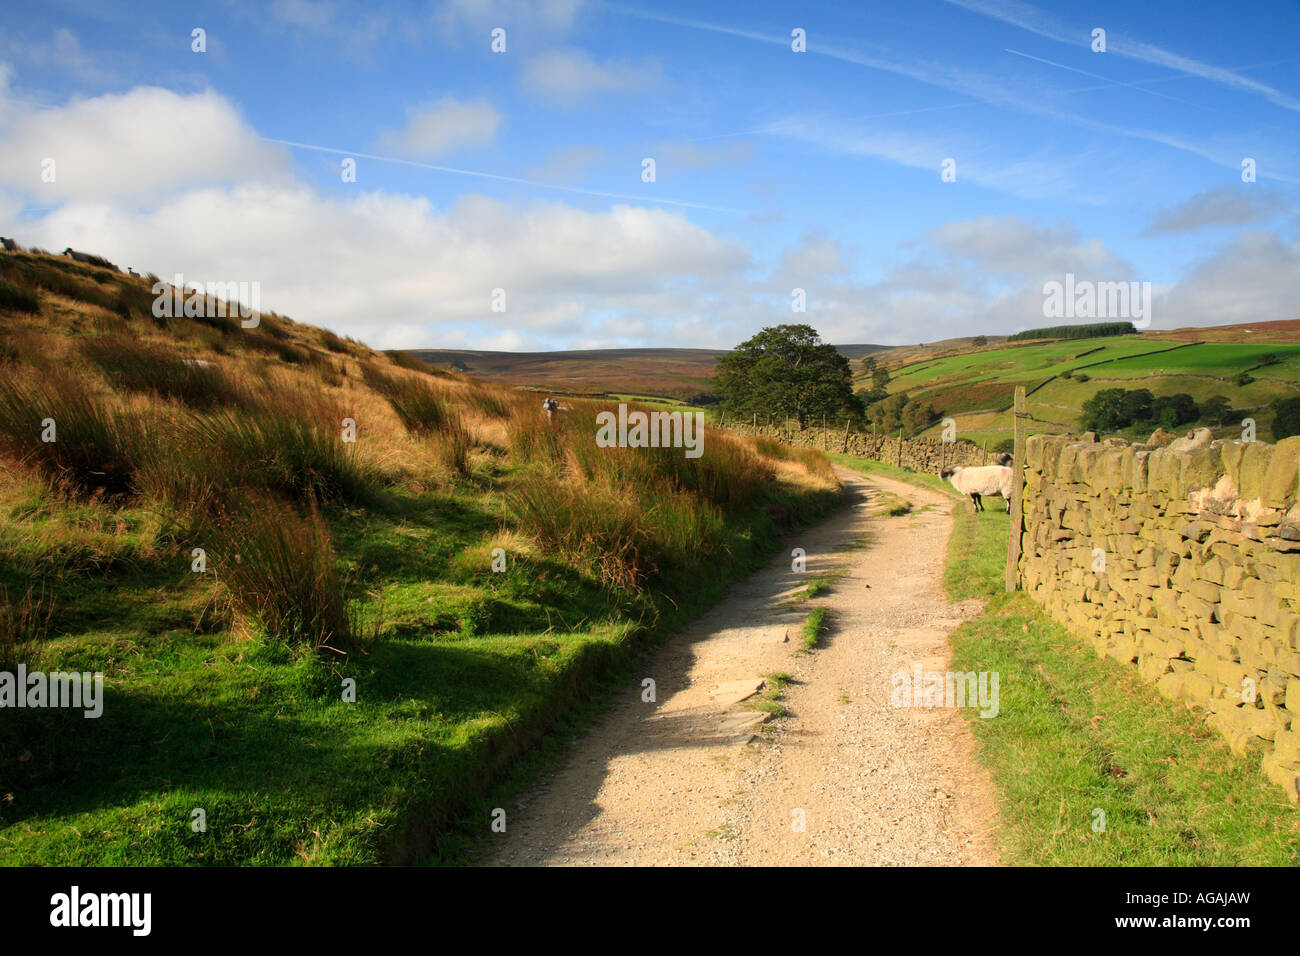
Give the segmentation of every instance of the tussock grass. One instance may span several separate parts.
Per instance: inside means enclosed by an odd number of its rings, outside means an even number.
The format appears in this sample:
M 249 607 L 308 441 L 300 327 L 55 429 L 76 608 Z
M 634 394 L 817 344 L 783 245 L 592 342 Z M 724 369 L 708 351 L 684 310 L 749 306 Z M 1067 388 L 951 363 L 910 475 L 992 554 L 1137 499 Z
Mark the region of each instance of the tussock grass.
M 783 460 L 791 458 L 795 450 L 792 446 L 778 440 L 762 436 L 753 436 L 752 441 L 755 448 L 759 453 L 767 457 Z
M 596 407 L 577 408 L 565 418 L 558 435 L 565 444 L 569 460 L 586 481 L 604 481 L 615 486 L 649 487 L 694 494 L 702 501 L 728 512 L 734 512 L 752 507 L 766 484 L 772 482 L 773 470 L 742 442 L 722 432 L 705 429 L 702 454 L 695 458 L 688 458 L 682 448 L 667 447 L 632 449 L 614 447 L 602 448 L 596 445 Z
M 182 427 L 182 440 L 186 446 L 182 467 L 188 474 L 204 476 L 219 468 L 227 486 L 267 489 L 299 502 L 326 501 L 367 502 L 374 498 L 382 479 L 378 468 L 352 443 L 342 441 L 341 414 L 330 414 L 323 409 L 278 406 L 261 408 L 255 413 L 227 410 L 188 419 Z
M 45 642 L 48 636 L 49 620 L 53 605 L 53 596 L 30 585 L 21 595 L 11 599 L 7 589 L 0 585 L 0 671 L 14 672 L 20 663 L 30 670 L 39 668 Z
M 320 329 L 320 342 L 328 351 L 349 356 L 353 351 L 353 347 L 336 334 L 327 329 Z
M 565 446 L 564 433 L 564 419 L 556 426 L 550 426 L 540 408 L 534 406 L 531 398 L 516 398 L 513 413 L 508 425 L 508 449 L 513 458 L 521 463 L 529 464 L 540 461 L 555 464 L 563 459 Z
M 14 284 L 8 281 L 0 280 L 0 311 L 33 314 L 39 314 L 41 309 L 41 303 L 39 295 L 34 291 Z
M 145 432 L 139 418 L 107 405 L 70 375 L 49 370 L 42 379 L 15 376 L 0 379 L 0 448 L 22 460 L 32 462 L 48 476 L 82 494 L 127 495 L 144 446 Z M 49 427 L 53 427 L 53 441 L 42 440 Z
M 473 437 L 462 415 L 458 412 L 449 412 L 431 437 L 433 446 L 439 458 L 448 469 L 463 475 L 469 474 L 469 455 L 473 445 Z
M 239 337 L 235 340 L 250 349 L 256 350 L 276 357 L 286 364 L 308 367 L 317 365 L 324 361 L 324 354 L 312 348 L 289 339 L 288 333 L 281 325 L 269 322 L 264 316 L 257 329 L 239 330 Z M 236 320 L 230 320 L 237 330 Z
M 364 362 L 362 366 L 363 377 L 366 384 L 386 398 L 409 431 L 416 433 L 438 432 L 449 422 L 449 397 L 445 391 L 427 382 L 404 375 L 393 375 L 381 369 L 375 362 Z
M 833 470 L 830 457 L 824 450 L 808 447 L 796 447 L 791 449 L 791 457 L 803 465 L 809 474 L 833 479 Z
M 325 523 L 314 506 L 304 518 L 272 500 L 247 499 L 212 522 L 203 538 L 211 543 L 211 560 L 225 597 L 242 621 L 260 627 L 268 638 L 291 645 L 340 651 L 352 645 L 357 634 L 348 610 L 345 581 L 339 570 Z
M 451 377 L 451 372 L 431 365 L 408 352 L 397 350 L 390 350 L 384 352 L 393 364 L 404 369 L 438 377 Z
M 680 588 L 688 574 L 721 553 L 724 523 L 719 512 L 686 496 L 660 494 L 641 496 L 599 484 L 549 486 L 539 482 L 525 482 L 516 487 L 510 495 L 511 509 L 521 525 L 544 548 L 561 555 L 598 578 L 605 586 L 638 591 L 653 579 L 673 590 Z
M 463 391 L 463 398 L 469 407 L 491 418 L 508 419 L 514 414 L 515 406 L 509 394 L 497 389 L 493 389 L 477 384 L 471 384 Z
M 152 392 L 164 398 L 176 399 L 195 408 L 207 408 L 240 404 L 241 397 L 233 385 L 215 365 L 186 357 L 176 350 L 118 334 L 87 340 L 81 348 L 87 358 L 101 369 L 113 385 L 120 389 L 138 392 Z

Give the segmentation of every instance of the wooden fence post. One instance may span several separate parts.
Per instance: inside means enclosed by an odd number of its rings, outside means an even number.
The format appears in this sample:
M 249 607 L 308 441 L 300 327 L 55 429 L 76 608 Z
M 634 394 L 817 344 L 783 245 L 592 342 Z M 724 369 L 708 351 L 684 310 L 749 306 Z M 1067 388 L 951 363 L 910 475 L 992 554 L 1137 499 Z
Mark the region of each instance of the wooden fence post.
M 987 437 L 983 443 L 983 447 L 982 464 L 987 465 Z
M 848 441 L 851 427 L 851 419 L 846 419 L 846 426 L 842 446 L 841 453 L 846 454 L 847 452 Z
M 1026 408 L 1026 395 L 1024 386 L 1016 386 L 1013 417 L 1014 428 L 1013 473 L 1011 494 L 1008 550 L 1007 555 L 1005 589 L 1009 593 L 1019 589 L 1020 580 L 1019 561 L 1021 554 L 1024 521 L 1022 499 L 1025 454 Z
M 901 469 L 901 464 L 903 444 L 903 430 L 900 426 L 898 437 L 898 446 L 896 466 Z

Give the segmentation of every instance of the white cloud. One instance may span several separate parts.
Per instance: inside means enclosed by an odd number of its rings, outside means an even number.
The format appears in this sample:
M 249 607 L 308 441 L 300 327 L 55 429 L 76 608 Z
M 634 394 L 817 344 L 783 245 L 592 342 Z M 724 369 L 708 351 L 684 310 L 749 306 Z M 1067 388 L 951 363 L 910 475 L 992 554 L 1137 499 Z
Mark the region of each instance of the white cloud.
M 84 202 L 69 203 L 35 223 L 35 243 L 48 247 L 82 246 L 124 264 L 166 275 L 180 272 L 199 281 L 259 281 L 263 307 L 375 341 L 411 340 L 423 326 L 422 346 L 436 346 L 459 334 L 447 328 L 462 323 L 498 323 L 522 334 L 547 332 L 550 337 L 581 332 L 588 309 L 620 308 L 625 296 L 669 286 L 689 288 L 746 267 L 749 253 L 742 244 L 720 239 L 677 213 L 618 205 L 598 213 L 555 203 L 538 203 L 522 210 L 481 195 L 464 196 L 446 211 L 436 210 L 426 199 L 375 192 L 344 200 L 329 200 L 307 187 L 250 186 L 192 190 L 147 212 Z M 493 288 L 506 289 L 507 313 L 491 313 L 490 304 Z
M 520 81 L 525 91 L 555 105 L 573 106 L 600 95 L 638 92 L 653 88 L 662 83 L 662 70 L 657 62 L 648 60 L 639 65 L 610 60 L 601 64 L 584 51 L 568 49 L 547 51 L 527 61 Z
M 905 245 L 911 256 L 890 266 L 879 280 L 872 282 L 830 276 L 806 282 L 808 320 L 829 342 L 846 343 L 910 344 L 981 333 L 1002 333 L 1044 324 L 1042 283 L 1071 271 L 1081 278 L 1111 281 L 1136 279 L 1131 266 L 1097 239 L 1084 238 L 1070 223 L 1040 224 L 1014 216 L 954 220 Z
M 1212 227 L 1234 227 L 1260 222 L 1285 214 L 1285 207 L 1280 193 L 1266 184 L 1223 185 L 1204 191 L 1173 207 L 1160 210 L 1155 214 L 1143 234 L 1147 236 L 1184 234 Z
M 3 37 L 4 56 L 24 63 L 36 69 L 56 70 L 62 75 L 92 85 L 100 86 L 117 81 L 118 74 L 105 56 L 84 49 L 76 35 L 66 28 L 54 28 L 47 39 L 35 39 L 24 36 Z
M 1210 256 L 1194 264 L 1172 289 L 1155 315 L 1155 325 L 1161 328 L 1233 324 L 1300 318 L 1300 242 L 1288 242 L 1271 231 L 1254 231 L 1239 235 Z
M 420 108 L 408 111 L 407 124 L 402 130 L 382 132 L 375 145 L 377 151 L 391 153 L 415 160 L 431 160 L 458 148 L 485 146 L 492 142 L 502 122 L 500 114 L 485 100 L 462 101 L 449 97 L 444 97 Z
M 40 110 L 21 107 L 8 99 L 0 104 L 0 184 L 41 203 L 74 199 L 152 198 L 195 184 L 283 179 L 289 168 L 289 156 L 280 148 L 264 143 L 227 100 L 211 91 L 183 96 L 157 87 L 138 87 L 128 92 L 74 100 L 62 106 Z M 56 179 L 51 183 L 41 181 L 44 160 L 54 159 Z
M 1075 227 L 1066 223 L 1057 223 L 1047 226 L 1016 216 L 985 216 L 972 219 L 952 221 L 929 232 L 927 237 L 931 243 L 953 259 L 965 262 L 991 276 L 1014 278 L 1028 277 L 1040 282 L 1072 271 L 1076 275 L 1115 281 L 1132 277 L 1133 267 L 1106 247 L 1099 238 L 1083 239 Z
M 804 233 L 798 246 L 786 249 L 781 256 L 777 281 L 780 287 L 793 286 L 824 276 L 842 273 L 847 269 L 844 247 L 841 243 L 819 231 L 812 230 Z

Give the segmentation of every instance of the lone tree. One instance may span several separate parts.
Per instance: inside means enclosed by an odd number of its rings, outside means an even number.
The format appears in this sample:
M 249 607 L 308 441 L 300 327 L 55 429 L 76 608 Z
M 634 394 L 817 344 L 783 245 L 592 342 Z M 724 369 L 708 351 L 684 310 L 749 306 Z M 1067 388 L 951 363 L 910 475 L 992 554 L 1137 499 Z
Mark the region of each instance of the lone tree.
M 861 414 L 861 402 L 852 391 L 852 375 L 849 361 L 831 345 L 823 343 L 818 333 L 808 325 L 782 325 L 764 329 L 719 359 L 715 373 L 715 391 L 722 396 L 727 414 L 738 417 L 775 415 L 781 418 L 795 418 L 802 427 L 814 418 Z

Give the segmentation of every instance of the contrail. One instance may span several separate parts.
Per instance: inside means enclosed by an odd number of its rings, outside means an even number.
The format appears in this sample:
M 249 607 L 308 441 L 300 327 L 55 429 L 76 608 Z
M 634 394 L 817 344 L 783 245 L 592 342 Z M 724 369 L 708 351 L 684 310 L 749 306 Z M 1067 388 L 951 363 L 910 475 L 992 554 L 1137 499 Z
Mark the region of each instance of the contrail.
M 539 188 L 556 190 L 602 198 L 615 199 L 647 204 L 662 204 L 732 214 L 745 214 L 743 210 L 667 198 L 600 191 L 537 181 L 504 175 L 437 165 L 394 157 L 383 156 L 268 137 L 261 137 L 264 141 L 296 148 L 345 156 L 410 166 L 417 168 Z
M 1127 87 L 1154 96 L 1170 100 L 1193 108 L 1236 117 L 1237 113 L 1198 103 L 1145 88 L 1145 85 L 1186 78 L 1188 74 L 1178 73 L 1171 76 L 1143 81 L 1130 82 L 1115 80 L 1064 64 L 1009 48 L 1004 48 L 1005 52 L 1060 69 L 1103 81 L 1110 87 Z M 1104 87 L 1094 87 L 1087 90 L 1078 90 L 1064 91 L 1068 93 L 1087 92 L 1099 90 Z M 1267 124 L 1273 129 L 1284 129 L 1273 124 Z M 1244 69 L 1250 67 L 1240 67 L 1235 69 Z
M 987 91 L 991 95 L 981 95 L 968 89 L 971 84 L 987 87 L 988 83 L 978 75 L 960 75 L 949 69 L 939 69 L 934 73 L 900 62 L 811 42 L 806 49 L 809 53 L 900 75 L 968 97 L 975 101 L 1105 132 L 1153 142 L 1198 156 L 1224 168 L 1237 168 L 1235 163 L 1211 154 L 1207 149 L 1169 135 L 1108 125 L 1066 112 L 1049 108 L 1038 102 L 1027 100 L 1004 88 L 996 87 Z M 773 44 L 787 45 L 788 39 L 700 21 L 645 12 L 621 6 L 612 6 L 613 10 L 633 17 Z M 1293 183 L 1294 178 L 1278 174 L 1259 174 Z M 978 0 L 948 0 L 959 5 Z M 1164 64 L 1178 70 L 1179 66 Z

